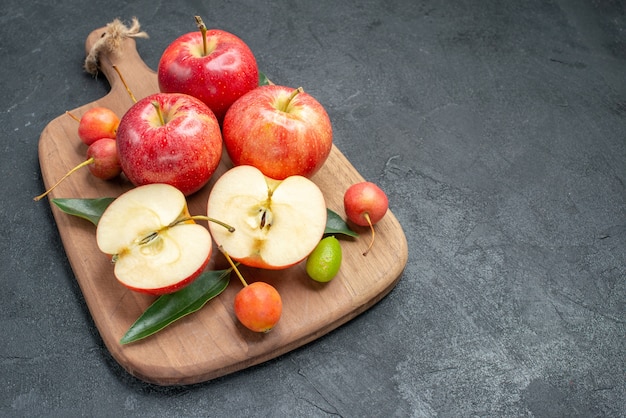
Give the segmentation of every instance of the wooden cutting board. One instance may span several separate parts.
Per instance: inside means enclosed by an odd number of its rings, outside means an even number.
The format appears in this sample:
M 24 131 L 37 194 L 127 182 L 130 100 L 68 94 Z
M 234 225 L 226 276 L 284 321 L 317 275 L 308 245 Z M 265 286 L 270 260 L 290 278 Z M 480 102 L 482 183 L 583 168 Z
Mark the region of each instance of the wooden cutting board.
M 396 284 L 407 262 L 408 250 L 404 232 L 391 210 L 376 227 L 376 244 L 367 256 L 361 255 L 369 241 L 369 229 L 354 227 L 361 235 L 358 239 L 341 239 L 344 259 L 339 275 L 330 283 L 320 284 L 308 278 L 303 263 L 282 271 L 243 269 L 243 273 L 249 282 L 263 280 L 275 285 L 283 299 L 283 314 L 277 326 L 268 334 L 252 333 L 238 324 L 233 312 L 233 298 L 242 285 L 234 275 L 227 289 L 197 312 L 178 321 L 151 337 L 123 346 L 118 343 L 130 326 L 156 298 L 129 291 L 114 279 L 112 263 L 98 250 L 95 238 L 95 227 L 88 221 L 63 213 L 53 203 L 51 207 L 66 252 L 91 314 L 105 344 L 115 359 L 131 374 L 145 381 L 160 385 L 178 385 L 202 382 L 264 362 L 310 342 L 349 321 L 381 300 Z M 100 56 L 101 71 L 110 83 L 111 91 L 101 99 L 70 111 L 79 117 L 90 107 L 103 106 L 112 109 L 121 117 L 133 103 L 118 74 L 112 66 L 117 67 L 137 100 L 158 91 L 156 73 L 147 66 L 137 53 L 135 40 L 128 38 L 123 41 L 121 50 Z M 62 114 L 47 125 L 40 136 L 39 157 L 43 179 L 46 189 L 75 165 L 85 160 L 86 146 L 78 139 L 76 122 L 61 109 Z M 324 166 L 312 179 L 323 191 L 328 207 L 345 218 L 343 195 L 348 186 L 364 179 L 337 148 L 333 146 L 330 156 Z M 112 181 L 104 181 L 94 178 L 85 167 L 71 176 L 50 194 L 51 198 L 81 198 L 114 197 L 133 187 L 123 177 Z M 188 199 L 191 215 L 206 214 L 206 202 L 214 181 L 232 165 L 225 154 L 212 182 Z M 86 51 L 104 34 L 106 27 L 91 32 L 86 41 Z M 213 251 L 214 256 L 208 268 L 227 268 L 220 251 Z

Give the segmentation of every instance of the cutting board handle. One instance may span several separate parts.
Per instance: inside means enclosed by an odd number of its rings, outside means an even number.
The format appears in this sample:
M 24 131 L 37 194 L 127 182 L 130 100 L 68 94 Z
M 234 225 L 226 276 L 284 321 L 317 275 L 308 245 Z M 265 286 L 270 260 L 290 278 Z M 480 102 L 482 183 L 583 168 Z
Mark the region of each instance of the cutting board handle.
M 117 101 L 122 101 L 121 106 L 125 108 L 129 107 L 128 101 L 133 102 L 132 98 L 114 66 L 118 69 L 132 95 L 138 100 L 159 90 L 155 72 L 147 66 L 138 53 L 136 40 L 131 37 L 121 38 L 118 48 L 112 51 L 104 48 L 98 55 L 98 71 L 106 77 L 111 88 L 108 98 Z M 85 46 L 86 57 L 90 52 L 95 44 L 106 35 L 107 27 L 102 27 L 91 32 L 86 39 Z

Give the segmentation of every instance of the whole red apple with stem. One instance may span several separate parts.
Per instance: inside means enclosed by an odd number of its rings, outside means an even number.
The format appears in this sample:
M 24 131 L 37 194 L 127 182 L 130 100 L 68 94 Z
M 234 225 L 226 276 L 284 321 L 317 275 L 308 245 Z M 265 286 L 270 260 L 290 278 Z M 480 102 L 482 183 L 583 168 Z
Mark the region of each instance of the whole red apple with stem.
M 321 168 L 330 153 L 332 146 L 332 128 L 330 119 L 324 107 L 313 97 L 300 88 L 295 89 L 285 86 L 268 85 L 258 87 L 238 99 L 227 112 L 223 124 L 223 135 L 225 147 L 234 165 L 252 165 L 262 171 L 264 175 L 279 180 L 296 175 L 311 177 Z
M 78 122 L 78 134 L 81 141 L 87 145 L 90 145 L 96 141 L 103 138 L 108 138 L 115 139 L 117 130 L 120 120 L 116 113 L 105 107 L 98 106 L 89 109 L 79 118 L 70 112 L 65 112 L 71 117 Z
M 256 59 L 247 44 L 236 35 L 217 29 L 208 30 L 200 18 L 195 17 L 200 31 L 191 32 L 181 36 L 172 42 L 163 52 L 158 65 L 157 75 L 160 91 L 170 93 L 174 92 L 192 95 L 207 104 L 221 122 L 228 108 L 242 95 L 258 86 L 259 77 Z
M 375 239 L 375 232 L 374 225 L 380 221 L 385 215 L 388 209 L 388 199 L 384 191 L 375 184 L 371 182 L 364 181 L 351 185 L 346 191 L 344 195 L 344 208 L 348 219 L 355 224 L 361 226 L 369 226 L 371 231 L 371 241 L 363 255 L 366 255 L 372 247 Z
M 63 181 L 72 174 L 81 168 L 87 166 L 91 174 L 99 179 L 108 180 L 117 177 L 122 171 L 117 152 L 116 140 L 109 138 L 103 138 L 94 142 L 88 147 L 86 155 L 87 159 L 70 170 L 44 193 L 34 198 L 35 201 L 40 200 L 46 196 Z
M 117 134 L 117 148 L 122 169 L 125 175 L 135 186 L 156 183 L 167 183 L 177 188 L 187 196 L 197 191 L 207 183 L 215 171 L 221 159 L 222 149 L 222 138 L 219 125 L 212 111 L 201 100 L 185 94 L 171 93 L 156 93 L 140 100 L 131 106 L 121 119 Z
M 236 295 L 234 301 L 234 311 L 236 316 L 240 323 L 250 330 L 256 332 L 266 333 L 273 329 L 280 319 L 282 312 L 282 299 L 276 288 L 265 282 L 258 281 L 248 284 L 234 262 L 225 250 L 220 245 L 219 249 L 223 253 L 243 285 L 243 288 Z

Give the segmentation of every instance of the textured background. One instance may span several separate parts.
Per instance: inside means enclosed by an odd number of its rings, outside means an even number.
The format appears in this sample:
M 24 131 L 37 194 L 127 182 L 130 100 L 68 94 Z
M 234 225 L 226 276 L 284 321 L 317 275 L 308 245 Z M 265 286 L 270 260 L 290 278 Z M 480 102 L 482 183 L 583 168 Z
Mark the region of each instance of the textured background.
M 487 0 L 281 1 L 92 1 L 32 2 L 5 0 L 0 15 L 0 86 L 4 103 L 0 109 L 1 147 L 0 268 L 0 416 L 345 416 L 535 416 L 620 416 L 626 408 L 625 314 L 626 288 L 626 7 L 623 2 L 606 0 L 498 1 Z M 31 201 L 42 189 L 37 150 L 39 135 L 48 122 L 63 112 L 102 97 L 109 90 L 105 79 L 95 80 L 81 70 L 86 35 L 118 17 L 127 22 L 136 15 L 151 39 L 138 41 L 138 51 L 154 70 L 165 47 L 179 35 L 194 30 L 194 14 L 201 14 L 208 25 L 236 33 L 250 45 L 263 72 L 282 85 L 302 86 L 326 106 L 335 128 L 335 143 L 366 179 L 377 182 L 388 194 L 391 208 L 407 233 L 410 260 L 396 288 L 374 308 L 321 339 L 270 362 L 206 383 L 183 387 L 159 387 L 143 383 L 127 374 L 109 355 L 94 326 L 60 242 L 48 202 Z

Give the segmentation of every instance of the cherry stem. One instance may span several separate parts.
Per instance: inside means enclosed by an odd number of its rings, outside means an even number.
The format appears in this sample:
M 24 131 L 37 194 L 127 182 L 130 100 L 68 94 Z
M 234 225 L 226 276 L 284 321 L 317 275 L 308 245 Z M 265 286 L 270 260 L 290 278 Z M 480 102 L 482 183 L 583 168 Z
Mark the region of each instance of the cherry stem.
M 195 16 L 196 23 L 199 30 L 201 31 L 203 43 L 203 56 L 206 56 L 208 51 L 207 50 L 207 40 L 206 36 L 207 28 L 202 19 L 200 16 Z
M 302 87 L 299 87 L 292 92 L 286 101 L 281 104 L 280 110 L 286 113 L 292 101 L 296 96 L 304 91 Z
M 171 226 L 177 225 L 176 224 L 185 222 L 189 220 L 204 220 L 206 221 L 215 223 L 222 226 L 232 233 L 235 231 L 235 228 L 228 224 L 219 220 L 206 216 L 200 215 L 197 215 L 188 217 L 175 221 Z
M 375 230 L 370 217 L 368 213 L 367 212 L 362 216 L 364 216 L 368 223 L 370 227 L 371 231 L 371 240 L 365 252 L 363 252 L 363 256 L 366 256 L 372 247 L 374 242 L 375 236 Z
M 131 99 L 135 104 L 137 101 L 135 97 L 130 89 L 127 84 L 119 69 L 118 69 L 116 65 L 112 65 L 112 68 L 116 71 L 119 76 L 121 81 L 129 95 Z
M 221 245 L 218 247 L 229 263 L 239 278 L 244 287 L 248 286 L 247 282 L 245 280 L 233 261 L 228 254 Z
M 159 103 L 156 100 L 151 102 L 155 109 L 159 118 L 159 120 L 162 126 L 166 124 L 165 120 L 163 116 L 162 109 Z
M 66 114 L 76 121 L 80 123 L 80 119 L 72 113 L 70 111 L 66 111 Z
M 93 156 L 73 168 L 68 172 L 66 174 L 44 193 L 38 196 L 33 199 L 34 201 L 38 201 L 45 197 L 47 195 L 64 180 L 70 175 L 79 169 L 90 164 L 94 163 L 95 160 Z

